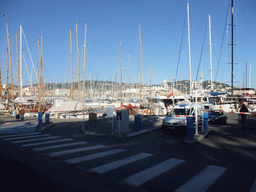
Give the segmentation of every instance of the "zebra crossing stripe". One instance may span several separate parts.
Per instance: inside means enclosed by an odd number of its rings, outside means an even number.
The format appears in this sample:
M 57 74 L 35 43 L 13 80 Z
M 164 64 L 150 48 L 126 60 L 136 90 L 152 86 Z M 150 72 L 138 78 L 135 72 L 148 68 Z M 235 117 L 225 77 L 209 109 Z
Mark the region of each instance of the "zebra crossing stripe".
M 76 163 L 83 162 L 98 158 L 104 157 L 106 156 L 115 154 L 120 152 L 127 151 L 124 149 L 118 149 L 120 148 L 108 151 L 98 153 L 94 154 L 81 157 L 70 159 L 66 160 L 67 163 L 75 164 Z
M 249 192 L 256 192 L 256 179 L 255 179 L 253 184 Z
M 120 167 L 125 165 L 142 159 L 153 155 L 151 154 L 145 153 L 141 153 L 136 155 L 135 155 L 127 158 L 112 162 L 101 166 L 90 169 L 92 171 L 94 171 L 101 174 L 109 171 Z
M 65 155 L 69 154 L 83 151 L 87 151 L 97 149 L 107 147 L 104 145 L 94 145 L 96 146 L 85 147 L 79 148 L 68 150 L 62 151 L 51 153 L 48 155 L 56 157 L 57 156 Z
M 180 164 L 184 162 L 184 160 L 177 159 L 173 158 L 170 159 L 165 161 L 159 164 L 142 171 L 135 174 L 123 180 L 124 181 L 130 184 L 135 186 L 139 186 L 152 179 L 158 176 L 159 175 L 164 173 L 170 170 Z
M 203 192 L 207 190 L 221 175 L 225 172 L 227 168 L 211 165 L 210 165 L 201 172 L 195 176 L 190 180 L 175 191 L 176 192 L 181 192 L 185 191 L 196 192 L 198 191 Z
M 42 145 L 47 144 L 61 142 L 70 141 L 74 139 L 68 139 L 70 138 L 66 139 L 62 139 L 49 141 L 35 143 L 25 144 L 20 146 L 27 147 L 39 145 Z
M 54 139 L 61 138 L 61 136 L 53 136 L 49 137 L 41 138 L 33 139 L 21 140 L 17 141 L 13 141 L 13 143 L 22 143 L 34 141 L 45 140 L 50 139 Z
M 42 134 L 41 132 L 34 132 L 30 133 L 18 134 L 7 135 L 4 135 L 0 136 L 0 138 L 4 138 L 13 137 L 22 136 L 29 135 Z
M 38 151 L 46 150 L 51 149 L 59 148 L 69 146 L 77 145 L 89 143 L 88 142 L 84 142 L 82 141 L 80 142 L 69 143 L 63 144 L 50 146 L 37 148 L 33 148 L 33 150 Z
M 29 136 L 19 137 L 9 138 L 4 140 L 13 140 L 24 139 L 31 138 L 40 137 L 49 136 L 52 134 L 44 134 L 42 135 L 35 135 Z

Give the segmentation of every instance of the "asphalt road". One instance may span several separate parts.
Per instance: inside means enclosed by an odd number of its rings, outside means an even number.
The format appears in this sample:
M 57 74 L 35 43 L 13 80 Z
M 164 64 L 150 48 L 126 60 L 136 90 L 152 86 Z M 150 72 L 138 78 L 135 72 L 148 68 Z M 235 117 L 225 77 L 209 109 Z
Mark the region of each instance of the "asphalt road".
M 256 154 L 255 150 L 256 142 L 256 132 L 254 120 L 248 120 L 247 130 L 241 130 L 238 116 L 231 114 L 228 119 L 228 125 L 210 125 L 211 133 L 198 143 L 190 145 L 184 143 L 185 136 L 180 135 L 175 132 L 169 135 L 163 135 L 160 129 L 152 132 L 130 138 L 123 139 L 119 139 L 89 136 L 84 135 L 81 130 L 80 122 L 74 120 L 56 121 L 56 126 L 38 133 L 41 137 L 34 135 L 30 138 L 4 137 L 7 135 L 0 135 L 1 147 L 1 155 L 5 172 L 7 176 L 5 181 L 16 181 L 22 188 L 26 188 L 33 183 L 36 185 L 51 191 L 88 191 L 96 188 L 100 189 L 100 184 L 102 184 L 103 190 L 115 191 L 126 188 L 132 191 L 136 189 L 150 191 L 191 191 L 192 189 L 206 191 L 245 191 L 256 190 L 253 187 L 256 177 Z M 61 139 L 73 139 L 52 143 L 41 143 L 46 141 L 59 140 Z M 90 189 L 83 186 L 89 182 L 90 182 Z M 113 184 L 105 185 L 106 181 Z M 97 181 L 96 183 L 91 181 L 92 178 Z M 27 177 L 22 177 L 25 172 Z M 46 138 L 45 140 L 40 140 L 40 138 Z M 48 139 L 46 137 L 56 137 Z M 79 179 L 84 178 L 79 183 Z M 4 121 L 8 121 L 6 117 Z M 65 144 L 63 145 L 57 148 L 61 144 Z M 35 188 L 31 187 L 31 191 Z M 16 187 L 15 185 L 9 186 Z

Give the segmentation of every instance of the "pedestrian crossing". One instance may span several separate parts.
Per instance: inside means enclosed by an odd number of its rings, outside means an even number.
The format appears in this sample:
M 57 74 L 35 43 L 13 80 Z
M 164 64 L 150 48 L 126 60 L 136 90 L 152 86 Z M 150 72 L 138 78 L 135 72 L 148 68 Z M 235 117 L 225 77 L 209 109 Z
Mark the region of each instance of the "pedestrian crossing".
M 154 184 L 157 185 L 157 179 L 171 172 L 172 175 L 168 175 L 168 181 L 166 178 L 166 184 L 171 182 L 169 179 L 175 178 L 175 174 L 178 174 L 178 171 L 172 172 L 172 170 L 182 168 L 186 160 L 175 158 L 171 158 L 163 160 L 159 160 L 156 155 L 149 153 L 142 152 L 136 153 L 137 152 L 130 153 L 126 148 L 116 148 L 110 149 L 108 146 L 100 144 L 95 144 L 85 141 L 74 141 L 74 139 L 68 138 L 63 138 L 60 136 L 56 136 L 49 134 L 45 134 L 41 132 L 34 132 L 32 133 L 4 135 L 0 135 L 0 139 L 14 143 L 24 147 L 30 147 L 32 150 L 44 153 L 52 157 L 60 158 L 69 164 L 76 164 L 98 174 L 106 174 L 113 173 L 110 175 L 114 177 L 117 175 L 115 179 L 121 181 L 128 183 L 134 186 L 140 187 L 147 186 L 151 181 L 155 181 Z M 189 191 L 206 191 L 224 174 L 229 170 L 225 167 L 214 165 L 210 165 L 201 168 L 197 174 L 193 176 L 186 182 L 186 181 L 180 186 L 175 189 L 176 192 Z M 125 172 L 124 177 L 118 177 L 118 172 L 126 166 L 129 171 Z M 137 170 L 131 167 L 142 165 L 142 169 Z M 154 162 L 154 164 L 144 165 L 146 161 Z

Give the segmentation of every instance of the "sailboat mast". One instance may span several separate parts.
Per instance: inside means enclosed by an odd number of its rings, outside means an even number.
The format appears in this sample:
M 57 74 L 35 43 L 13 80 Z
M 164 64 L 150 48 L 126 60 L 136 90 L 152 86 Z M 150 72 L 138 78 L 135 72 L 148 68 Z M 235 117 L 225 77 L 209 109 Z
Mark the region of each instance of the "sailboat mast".
M 22 99 L 23 95 L 23 88 L 22 73 L 22 27 L 20 24 L 20 56 L 19 54 L 20 58 L 19 60 L 20 64 L 20 96 Z
M 213 86 L 212 73 L 212 51 L 211 36 L 211 17 L 209 13 L 209 36 L 210 50 L 210 66 L 211 70 L 210 68 L 211 72 L 211 90 L 213 90 Z
M 7 67 L 7 83 L 6 87 L 7 95 L 8 107 L 9 105 L 9 70 L 8 67 L 9 68 L 8 64 L 9 66 L 8 62 L 9 58 L 8 57 L 8 47 L 7 50 L 6 55 Z
M 79 64 L 79 55 L 78 40 L 78 24 L 76 21 L 76 37 L 77 51 L 77 61 L 78 75 L 78 98 L 80 101 L 80 76 L 79 67 L 80 69 Z
M 1 59 L 0 61 L 0 98 L 2 98 L 2 83 L 1 78 L 2 80 L 1 71 Z
M 150 114 L 152 114 L 152 92 L 151 88 L 152 86 L 151 79 L 152 69 L 151 71 L 152 66 L 150 64 Z
M 11 83 L 12 97 L 12 101 L 14 98 L 14 93 L 13 84 L 12 69 L 11 55 L 10 46 L 10 40 L 8 27 L 8 23 L 6 21 L 7 34 L 8 44 L 9 58 L 10 67 L 11 79 Z
M 39 69 L 37 66 L 37 74 L 38 88 L 38 104 L 39 104 L 38 108 L 38 112 L 41 112 L 41 106 L 40 93 L 40 89 L 39 76 Z
M 251 62 L 250 64 L 250 68 L 249 81 L 249 88 L 251 88 Z
M 140 70 L 139 74 L 140 82 L 140 106 L 142 101 L 141 94 L 141 88 L 142 90 L 141 85 L 141 28 L 139 23 L 139 61 L 140 69 L 138 70 Z
M 121 46 L 121 41 L 120 43 L 120 87 L 121 99 L 121 103 L 122 101 L 122 59 Z
M 43 36 L 41 33 L 41 48 L 40 57 L 41 55 L 40 60 L 40 78 L 41 84 L 42 98 L 43 101 L 41 102 L 44 102 L 44 87 L 43 84 L 44 86 L 43 82 L 42 69 L 42 65 L 43 59 L 42 61 L 43 53 L 43 45 L 42 47 L 43 41 Z
M 189 3 L 187 3 L 187 12 L 188 26 L 188 42 L 189 56 L 189 63 L 190 77 L 190 95 L 192 92 L 192 81 L 191 66 L 191 54 L 190 39 L 190 27 L 189 12 Z
M 231 93 L 233 96 L 233 44 L 234 46 L 233 41 L 233 25 L 234 27 L 233 22 L 233 15 L 234 9 L 233 4 L 233 0 L 231 0 Z
M 128 55 L 129 61 L 129 103 L 128 101 L 129 105 L 131 100 L 130 87 L 130 55 Z
M 19 69 L 20 71 L 19 62 L 19 57 L 18 42 L 18 35 L 16 30 L 16 44 L 17 58 L 17 64 L 18 78 L 18 95 L 20 98 L 20 72 Z
M 71 28 L 70 31 L 70 45 L 71 59 L 71 100 L 73 101 L 74 100 L 73 87 L 73 70 L 72 55 L 72 39 Z
M 84 47 L 84 56 L 83 71 L 83 108 L 84 110 L 84 106 L 85 94 L 85 63 L 86 49 L 86 36 L 87 28 L 87 24 L 85 24 L 85 32 Z

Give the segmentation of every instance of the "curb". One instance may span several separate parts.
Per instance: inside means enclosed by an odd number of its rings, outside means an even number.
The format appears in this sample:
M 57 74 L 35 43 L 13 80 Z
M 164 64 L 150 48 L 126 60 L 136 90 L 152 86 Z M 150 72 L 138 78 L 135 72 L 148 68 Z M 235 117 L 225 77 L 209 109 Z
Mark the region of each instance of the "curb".
M 193 140 L 188 140 L 186 139 L 185 138 L 184 143 L 189 144 L 193 144 L 199 142 L 201 140 L 212 131 L 210 130 L 206 131 L 206 132 L 201 134 L 197 136 L 196 137 L 195 135 Z
M 118 134 L 107 134 L 99 133 L 91 131 L 86 131 L 84 128 L 84 123 L 82 123 L 82 130 L 84 134 L 89 135 L 95 136 L 106 137 L 122 138 L 127 138 L 131 137 L 145 133 L 158 129 L 162 128 L 161 127 L 159 128 L 157 127 L 143 130 L 136 132 L 129 133 L 120 135 Z
M 42 131 L 48 128 L 50 128 L 54 126 L 55 124 L 53 122 L 49 122 L 49 123 L 41 127 L 37 125 L 35 132 L 36 131 Z

